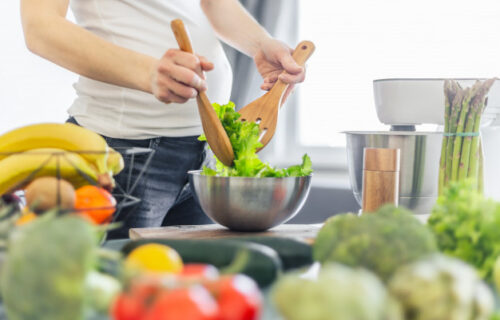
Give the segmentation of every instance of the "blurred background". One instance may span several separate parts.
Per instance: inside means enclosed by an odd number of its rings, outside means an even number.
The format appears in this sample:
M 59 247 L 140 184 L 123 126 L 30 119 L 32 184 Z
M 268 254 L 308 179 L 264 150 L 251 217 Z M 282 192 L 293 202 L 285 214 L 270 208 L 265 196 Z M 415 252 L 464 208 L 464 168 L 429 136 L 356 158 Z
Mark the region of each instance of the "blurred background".
M 491 77 L 498 76 L 500 51 L 500 2 L 496 0 L 422 0 L 418 1 L 396 0 L 357 0 L 345 1 L 297 0 L 241 0 L 242 4 L 275 36 L 293 47 L 301 39 L 312 40 L 317 46 L 316 52 L 308 62 L 307 79 L 294 94 L 280 115 L 278 130 L 271 145 L 263 152 L 263 157 L 273 165 L 286 166 L 299 162 L 302 155 L 307 152 L 311 157 L 316 171 L 310 196 L 303 210 L 291 222 L 321 222 L 332 214 L 359 209 L 350 189 L 347 173 L 344 130 L 388 130 L 377 121 L 373 99 L 372 81 L 379 78 L 434 77 Z M 33 122 L 66 120 L 66 111 L 75 96 L 72 85 L 77 76 L 30 53 L 24 44 L 19 14 L 19 1 L 0 1 L 0 37 L 2 41 L 0 65 L 0 132 Z M 235 74 L 232 98 L 239 107 L 261 95 L 259 78 L 252 66 L 251 59 L 226 48 Z

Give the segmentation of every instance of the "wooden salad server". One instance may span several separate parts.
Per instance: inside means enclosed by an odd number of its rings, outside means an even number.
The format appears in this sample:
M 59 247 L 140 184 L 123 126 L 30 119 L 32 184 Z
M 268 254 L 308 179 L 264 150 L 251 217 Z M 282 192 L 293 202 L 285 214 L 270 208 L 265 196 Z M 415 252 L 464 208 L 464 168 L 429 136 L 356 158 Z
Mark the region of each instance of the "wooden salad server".
M 233 164 L 234 154 L 230 140 L 208 98 L 205 92 L 198 92 L 197 99 L 198 108 L 204 133 L 208 144 L 218 159 L 227 166 L 231 166 Z M 171 26 L 180 49 L 185 52 L 194 53 L 189 36 L 181 19 L 176 19 L 171 22 Z
M 249 121 L 258 123 L 261 131 L 260 141 L 263 145 L 258 151 L 265 147 L 272 138 L 275 132 L 277 123 L 279 109 L 282 103 L 282 99 L 285 92 L 289 85 L 278 79 L 272 88 L 261 97 L 250 103 L 238 111 L 241 115 L 240 121 Z M 304 66 L 305 63 L 315 50 L 315 47 L 313 43 L 309 41 L 302 41 L 297 46 L 292 55 L 294 59 L 300 66 Z

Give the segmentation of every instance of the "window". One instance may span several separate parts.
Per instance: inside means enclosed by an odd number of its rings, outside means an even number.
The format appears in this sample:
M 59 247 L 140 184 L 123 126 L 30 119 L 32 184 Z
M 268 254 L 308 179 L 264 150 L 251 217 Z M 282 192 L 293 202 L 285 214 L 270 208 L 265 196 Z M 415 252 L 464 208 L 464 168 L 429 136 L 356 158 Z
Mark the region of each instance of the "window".
M 19 1 L 0 1 L 0 37 L 2 41 L 0 57 L 0 132 L 4 132 L 13 128 L 31 123 L 47 121 L 48 122 L 64 121 L 67 116 L 66 111 L 73 101 L 75 94 L 71 84 L 77 80 L 75 75 L 29 52 L 25 45 L 21 24 Z
M 379 123 L 375 111 L 372 87 L 372 80 L 380 78 L 394 78 L 417 77 L 425 78 L 460 77 L 492 77 L 500 74 L 500 2 L 496 0 L 480 0 L 472 2 L 467 0 L 421 0 L 417 1 L 395 0 L 374 1 L 370 0 L 353 0 L 349 1 L 300 1 L 300 39 L 310 39 L 316 43 L 316 51 L 308 64 L 307 79 L 300 89 L 297 116 L 292 120 L 296 125 L 295 146 L 301 146 L 303 150 L 321 151 L 315 161 L 335 166 L 343 163 L 338 157 L 344 157 L 345 137 L 339 132 L 349 130 L 387 130 L 388 126 Z M 320 159 L 322 154 L 328 155 L 332 159 Z

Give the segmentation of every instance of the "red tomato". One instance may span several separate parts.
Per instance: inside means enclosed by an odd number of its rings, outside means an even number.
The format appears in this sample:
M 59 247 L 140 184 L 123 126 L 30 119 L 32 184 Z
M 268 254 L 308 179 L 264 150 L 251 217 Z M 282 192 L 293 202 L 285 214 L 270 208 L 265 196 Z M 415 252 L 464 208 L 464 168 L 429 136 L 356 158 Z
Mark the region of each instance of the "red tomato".
M 252 320 L 259 319 L 262 307 L 262 297 L 259 289 L 254 280 L 244 275 L 239 274 L 234 276 L 224 277 L 208 286 L 216 298 L 219 306 L 220 316 L 220 320 Z
M 218 315 L 218 306 L 207 290 L 200 286 L 193 286 L 185 288 L 175 289 L 171 291 L 164 291 L 159 295 L 143 320 L 219 320 Z
M 219 276 L 218 269 L 214 266 L 209 264 L 193 263 L 185 264 L 180 274 L 181 277 L 190 278 L 196 279 L 197 278 L 208 280 L 216 280 Z
M 111 308 L 111 319 L 116 320 L 140 320 L 145 315 L 146 309 L 143 303 L 139 300 L 127 294 L 121 293 L 115 300 Z
M 130 285 L 129 294 L 135 299 L 139 301 L 147 308 L 151 305 L 157 295 L 162 291 L 161 282 L 159 278 L 151 277 L 147 277 L 143 278 L 140 278 L 134 281 Z
M 142 320 L 160 292 L 163 292 L 159 278 L 154 277 L 135 278 L 129 285 L 128 291 L 126 293 L 122 293 L 115 301 L 111 309 L 112 319 L 115 320 Z

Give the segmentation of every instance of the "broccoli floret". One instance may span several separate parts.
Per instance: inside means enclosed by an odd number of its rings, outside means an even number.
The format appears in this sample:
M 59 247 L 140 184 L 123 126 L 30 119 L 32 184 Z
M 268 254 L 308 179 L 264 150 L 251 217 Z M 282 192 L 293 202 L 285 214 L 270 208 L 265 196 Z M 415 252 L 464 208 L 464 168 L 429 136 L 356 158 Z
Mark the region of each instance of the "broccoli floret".
M 9 240 L 7 257 L 2 273 L 2 295 L 9 320 L 25 320 L 29 319 L 46 320 L 75 320 L 82 319 L 84 313 L 85 289 L 85 280 L 89 271 L 94 266 L 97 241 L 95 230 L 88 222 L 81 218 L 73 216 L 54 217 L 51 213 L 46 214 L 27 225 L 19 228 L 12 233 Z
M 400 266 L 414 261 L 437 250 L 436 241 L 431 231 L 414 217 L 411 212 L 403 208 L 397 208 L 391 205 L 386 205 L 373 214 L 366 214 L 359 217 L 353 214 L 337 215 L 327 220 L 317 236 L 313 250 L 313 256 L 316 261 L 322 262 L 336 262 L 355 267 L 364 267 L 374 272 L 385 282 L 394 272 Z
M 338 264 L 331 263 L 323 265 L 316 279 L 305 279 L 298 273 L 287 274 L 278 281 L 272 291 L 272 300 L 279 311 L 287 320 L 328 320 L 332 319 L 353 320 L 400 320 L 402 313 L 400 305 L 389 297 L 383 284 L 373 273 L 362 269 L 354 269 Z
M 458 319 L 471 320 L 488 320 L 494 308 L 494 300 L 492 292 L 488 287 L 479 277 L 473 268 L 460 260 L 438 254 L 435 254 L 425 259 L 403 267 L 396 272 L 394 276 L 389 282 L 389 291 L 400 303 L 404 307 L 405 319 L 412 320 L 454 320 Z

